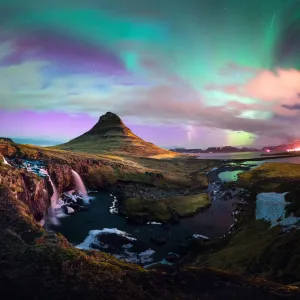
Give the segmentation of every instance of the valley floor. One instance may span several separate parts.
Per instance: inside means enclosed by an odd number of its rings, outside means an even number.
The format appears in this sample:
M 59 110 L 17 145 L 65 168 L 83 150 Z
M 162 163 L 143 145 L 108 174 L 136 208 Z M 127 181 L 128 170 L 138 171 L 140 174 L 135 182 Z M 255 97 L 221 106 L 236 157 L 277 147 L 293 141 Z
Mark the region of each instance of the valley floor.
M 269 164 L 239 176 L 238 185 L 251 188 L 250 198 L 238 220 L 238 226 L 234 233 L 221 241 L 204 244 L 195 244 L 182 266 L 163 267 L 152 270 L 146 270 L 134 264 L 126 263 L 116 259 L 110 255 L 95 251 L 83 251 L 75 248 L 61 235 L 45 231 L 37 222 L 37 217 L 50 203 L 40 203 L 36 196 L 43 183 L 36 175 L 1 164 L 0 170 L 0 285 L 2 294 L 7 295 L 6 299 L 202 299 L 279 299 L 287 297 L 291 299 L 299 299 L 300 264 L 299 231 L 295 230 L 283 234 L 279 227 L 271 229 L 267 222 L 255 220 L 255 205 L 256 193 L 263 191 L 290 191 L 290 213 L 298 214 L 299 204 L 298 179 L 300 183 L 300 168 L 286 164 L 275 165 Z M 207 172 L 221 163 L 214 161 L 201 161 L 194 158 L 182 156 L 171 158 L 154 158 L 84 154 L 13 144 L 9 157 L 39 159 L 48 163 L 49 172 L 57 185 L 60 192 L 70 187 L 70 168 L 78 171 L 90 188 L 106 188 L 117 187 L 121 190 L 124 183 L 144 184 L 171 191 L 185 192 L 188 197 L 199 189 L 207 188 Z M 186 210 L 185 205 L 181 209 Z

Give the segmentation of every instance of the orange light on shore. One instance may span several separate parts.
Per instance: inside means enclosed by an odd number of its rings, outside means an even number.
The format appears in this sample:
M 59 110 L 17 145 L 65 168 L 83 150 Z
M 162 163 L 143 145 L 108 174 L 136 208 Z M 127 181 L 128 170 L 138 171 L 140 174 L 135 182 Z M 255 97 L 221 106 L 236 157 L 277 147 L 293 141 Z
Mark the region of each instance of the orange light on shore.
M 295 148 L 293 149 L 287 149 L 287 152 L 300 151 L 300 148 Z

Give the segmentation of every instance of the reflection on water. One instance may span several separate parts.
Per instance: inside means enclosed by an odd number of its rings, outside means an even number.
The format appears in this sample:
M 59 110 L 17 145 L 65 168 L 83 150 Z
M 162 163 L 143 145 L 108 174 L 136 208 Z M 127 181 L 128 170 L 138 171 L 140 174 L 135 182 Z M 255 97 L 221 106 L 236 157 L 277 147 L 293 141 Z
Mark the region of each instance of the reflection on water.
M 238 170 L 234 171 L 227 171 L 219 173 L 218 176 L 222 182 L 229 182 L 236 181 L 238 178 L 238 174 L 243 172 L 245 172 L 241 170 Z

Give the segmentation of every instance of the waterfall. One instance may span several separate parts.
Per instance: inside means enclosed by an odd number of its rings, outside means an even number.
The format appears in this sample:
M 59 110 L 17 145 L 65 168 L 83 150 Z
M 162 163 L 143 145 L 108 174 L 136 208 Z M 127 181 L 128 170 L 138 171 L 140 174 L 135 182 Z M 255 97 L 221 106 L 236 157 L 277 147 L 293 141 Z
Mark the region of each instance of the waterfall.
M 58 225 L 60 224 L 55 210 L 56 208 L 60 208 L 58 206 L 59 195 L 57 189 L 50 176 L 46 169 L 44 172 L 48 177 L 53 190 L 53 194 L 51 197 L 51 205 L 49 209 L 48 210 L 48 218 L 50 223 L 54 225 Z M 47 194 L 47 191 L 46 192 Z M 44 193 L 45 195 L 45 192 Z
M 83 182 L 80 176 L 76 171 L 72 170 L 72 174 L 75 182 L 75 185 L 78 190 L 83 197 L 84 202 L 87 203 L 89 199 L 87 191 Z
M 58 192 L 56 187 L 48 173 L 47 173 L 49 180 L 53 190 L 53 194 L 51 198 L 51 206 L 53 209 L 57 207 L 58 202 L 59 198 Z
M 7 161 L 3 155 L 3 162 L 6 166 L 7 165 L 11 166 Z

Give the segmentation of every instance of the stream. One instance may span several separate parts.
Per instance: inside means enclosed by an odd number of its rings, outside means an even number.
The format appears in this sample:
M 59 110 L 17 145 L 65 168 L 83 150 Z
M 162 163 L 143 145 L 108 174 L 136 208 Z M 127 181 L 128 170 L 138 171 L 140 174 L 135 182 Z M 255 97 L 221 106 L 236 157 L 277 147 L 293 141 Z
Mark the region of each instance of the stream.
M 267 162 L 263 161 L 229 162 L 224 161 L 223 165 L 217 169 L 212 169 L 207 175 L 210 183 L 207 191 L 210 195 L 212 200 L 211 206 L 194 216 L 181 219 L 178 224 L 165 226 L 158 223 L 139 225 L 129 224 L 126 218 L 117 214 L 117 210 L 112 208 L 118 201 L 113 195 L 107 192 L 101 191 L 89 193 L 90 202 L 87 211 L 77 211 L 72 215 L 60 215 L 60 226 L 52 226 L 52 230 L 62 233 L 69 242 L 82 249 L 91 249 L 104 251 L 124 260 L 138 263 L 144 266 L 157 262 L 170 264 L 170 254 L 175 259 L 186 252 L 190 239 L 195 238 L 209 239 L 223 237 L 235 223 L 236 204 L 243 199 L 243 189 L 222 190 L 222 183 L 237 180 L 237 174 Z M 31 165 L 30 169 L 25 162 L 25 168 L 42 176 L 46 175 L 40 170 L 42 163 L 29 161 Z M 300 163 L 300 157 L 293 158 L 282 158 L 267 161 L 274 161 Z

